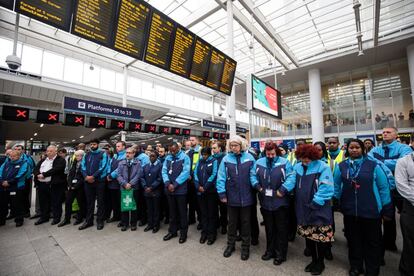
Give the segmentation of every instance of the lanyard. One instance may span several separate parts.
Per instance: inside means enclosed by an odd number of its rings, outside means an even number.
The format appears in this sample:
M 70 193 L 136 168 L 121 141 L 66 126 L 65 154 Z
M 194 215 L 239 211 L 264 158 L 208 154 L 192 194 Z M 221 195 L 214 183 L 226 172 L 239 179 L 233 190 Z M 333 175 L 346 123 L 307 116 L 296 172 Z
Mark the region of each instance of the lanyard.
M 351 171 L 349 166 L 347 174 L 347 179 L 349 179 L 353 180 L 357 178 L 360 172 L 362 165 L 365 160 L 363 159 L 359 165 L 357 167 L 354 161 L 353 165 L 356 167 L 356 170 L 353 170 L 351 174 Z M 350 165 L 351 167 L 351 159 L 350 161 Z M 350 177 L 351 175 L 351 179 Z

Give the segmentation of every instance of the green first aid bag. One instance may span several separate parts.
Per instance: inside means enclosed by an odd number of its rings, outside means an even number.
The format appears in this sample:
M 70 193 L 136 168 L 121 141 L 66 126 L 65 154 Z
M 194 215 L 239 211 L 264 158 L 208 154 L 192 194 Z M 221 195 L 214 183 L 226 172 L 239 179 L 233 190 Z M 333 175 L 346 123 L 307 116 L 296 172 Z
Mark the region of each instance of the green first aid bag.
M 133 195 L 134 191 L 135 190 L 131 189 L 129 190 L 121 190 L 121 210 L 122 212 L 131 211 L 135 211 L 136 209 L 136 203 Z

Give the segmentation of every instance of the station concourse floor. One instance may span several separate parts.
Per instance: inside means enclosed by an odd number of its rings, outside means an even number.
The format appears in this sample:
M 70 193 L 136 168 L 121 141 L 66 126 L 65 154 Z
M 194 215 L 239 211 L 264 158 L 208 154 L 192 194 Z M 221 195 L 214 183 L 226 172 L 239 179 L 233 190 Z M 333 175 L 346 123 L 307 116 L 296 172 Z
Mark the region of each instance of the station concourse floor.
M 200 233 L 196 229 L 196 225 L 190 225 L 187 242 L 181 245 L 176 238 L 166 242 L 161 239 L 167 232 L 167 226 L 163 225 L 158 233 L 143 232 L 144 227 L 140 227 L 134 232 L 129 231 L 121 232 L 116 223 L 106 224 L 102 231 L 97 231 L 95 226 L 79 232 L 77 226 L 70 225 L 60 228 L 47 223 L 34 227 L 35 220 L 26 219 L 23 227 L 16 228 L 14 222 L 8 220 L 6 226 L 0 227 L 0 276 L 13 275 L 125 275 L 175 275 L 179 276 L 196 275 L 290 275 L 298 276 L 311 274 L 303 271 L 304 267 L 309 263 L 311 259 L 303 255 L 304 239 L 298 236 L 295 241 L 289 244 L 287 261 L 280 266 L 273 265 L 273 261 L 262 261 L 261 256 L 265 250 L 265 238 L 264 227 L 260 226 L 260 242 L 258 246 L 251 246 L 250 259 L 246 261 L 240 261 L 240 241 L 236 246 L 236 250 L 230 258 L 224 258 L 222 254 L 226 246 L 226 235 L 219 234 L 215 245 L 199 244 Z M 342 230 L 342 215 L 336 212 L 336 239 L 332 250 L 334 257 L 333 261 L 325 261 L 326 268 L 323 275 L 348 275 L 348 267 L 346 242 Z M 381 268 L 381 275 L 399 275 L 398 267 L 402 246 L 401 232 L 398 232 L 398 253 L 386 252 L 386 266 Z

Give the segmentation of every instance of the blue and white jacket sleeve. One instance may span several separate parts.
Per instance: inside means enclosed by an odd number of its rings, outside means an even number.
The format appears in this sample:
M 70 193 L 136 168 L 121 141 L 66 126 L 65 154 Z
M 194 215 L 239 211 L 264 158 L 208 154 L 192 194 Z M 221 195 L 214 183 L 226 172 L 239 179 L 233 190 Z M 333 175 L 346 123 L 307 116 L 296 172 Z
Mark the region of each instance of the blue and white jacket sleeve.
M 184 155 L 184 161 L 182 171 L 178 177 L 176 179 L 173 184 L 175 188 L 180 185 L 183 185 L 189 179 L 190 175 L 191 166 L 191 162 L 190 158 L 186 155 Z
M 216 184 L 216 188 L 219 195 L 220 199 L 226 198 L 226 187 L 227 175 L 225 163 L 225 158 L 227 157 L 224 157 L 224 158 L 220 165 L 218 170 L 218 174 Z
M 213 164 L 212 167 L 213 165 L 212 173 L 208 179 L 206 185 L 205 183 L 205 187 L 204 187 L 206 190 L 210 188 L 210 186 L 214 185 L 214 183 L 213 182 L 217 175 L 218 168 L 217 167 L 218 162 L 217 160 L 213 160 L 215 161 L 211 164 Z
M 86 167 L 86 155 L 84 155 L 81 162 L 81 171 L 84 178 L 87 176 Z
M 377 191 L 382 206 L 379 206 L 383 209 L 383 214 L 389 217 L 394 217 L 394 211 L 391 200 L 391 195 L 389 187 L 389 183 L 388 178 L 386 174 L 382 168 L 378 165 L 377 165 L 374 171 L 374 186 L 375 184 L 377 189 L 373 189 L 377 197 Z
M 194 171 L 193 170 L 194 184 L 197 191 L 199 187 L 198 171 L 200 161 L 198 160 L 195 166 Z
M 343 186 L 341 172 L 339 168 L 339 166 L 335 166 L 334 173 L 333 178 L 334 176 L 334 196 L 336 199 L 340 199 L 342 194 L 342 188 Z
M 250 168 L 250 174 L 249 174 L 251 186 L 256 189 L 260 188 L 259 187 L 257 178 L 256 173 L 256 162 L 257 161 L 253 160 L 253 164 Z
M 108 161 L 108 157 L 106 153 L 104 153 L 101 158 L 99 168 L 93 175 L 94 179 L 95 178 L 101 177 L 102 178 L 106 176 L 107 166 Z
M 388 186 L 390 190 L 394 190 L 396 188 L 395 179 L 395 178 L 392 171 L 391 170 L 388 166 L 380 161 L 376 160 L 377 162 L 377 167 L 379 167 L 379 169 L 383 170 L 383 173 L 387 176 L 387 180 Z
M 297 178 L 296 166 L 298 166 L 298 164 L 296 164 L 293 168 L 291 173 L 286 179 L 282 185 L 279 189 L 279 192 L 283 195 L 287 194 L 288 193 L 294 189 L 296 185 L 296 176 Z M 288 162 L 289 164 L 290 166 L 290 162 Z
M 321 173 L 319 178 L 318 189 L 314 195 L 311 206 L 312 205 L 318 208 L 324 205 L 326 201 L 327 201 L 331 200 L 333 195 L 334 195 L 334 189 L 333 176 L 330 168 L 327 165 L 322 168 Z M 313 205 L 316 203 L 318 206 Z
M 168 173 L 167 162 L 168 164 L 169 157 L 167 157 L 163 164 L 162 169 L 162 178 L 165 186 L 169 186 L 167 185 L 171 184 Z
M 0 167 L 0 182 L 3 181 L 4 181 L 2 177 L 3 173 L 4 167 L 7 161 L 5 161 Z

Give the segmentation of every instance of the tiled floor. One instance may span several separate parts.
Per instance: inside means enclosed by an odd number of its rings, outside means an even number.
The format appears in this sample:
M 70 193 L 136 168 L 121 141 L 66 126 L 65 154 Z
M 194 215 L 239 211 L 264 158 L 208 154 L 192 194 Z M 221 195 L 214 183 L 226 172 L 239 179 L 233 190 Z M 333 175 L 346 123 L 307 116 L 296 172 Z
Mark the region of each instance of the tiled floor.
M 304 242 L 302 238 L 297 238 L 295 242 L 289 244 L 288 261 L 281 266 L 277 267 L 273 265 L 271 261 L 265 262 L 261 260 L 265 245 L 264 228 L 260 226 L 260 246 L 251 246 L 251 258 L 245 262 L 240 260 L 240 243 L 233 255 L 227 259 L 221 256 L 226 245 L 226 237 L 219 234 L 218 241 L 212 246 L 198 244 L 199 234 L 194 225 L 190 226 L 188 242 L 180 246 L 177 238 L 166 242 L 161 240 L 167 228 L 164 224 L 162 228 L 157 234 L 144 233 L 142 227 L 135 232 L 121 232 L 114 223 L 105 225 L 104 231 L 97 231 L 95 227 L 80 232 L 75 226 L 70 225 L 60 228 L 46 224 L 34 227 L 32 220 L 26 220 L 24 226 L 16 229 L 14 223 L 8 221 L 7 225 L 0 228 L 0 275 L 117 275 L 279 275 L 311 275 L 303 271 L 304 267 L 311 259 L 303 256 Z M 348 268 L 346 243 L 342 231 L 338 231 L 333 249 L 334 261 L 326 261 L 326 269 L 323 275 L 347 275 Z M 398 275 L 398 265 L 400 253 L 387 253 L 386 258 L 387 265 L 381 269 L 381 275 Z M 342 229 L 342 216 L 336 213 L 337 229 Z M 399 239 L 397 245 L 401 251 L 401 236 L 399 232 Z

